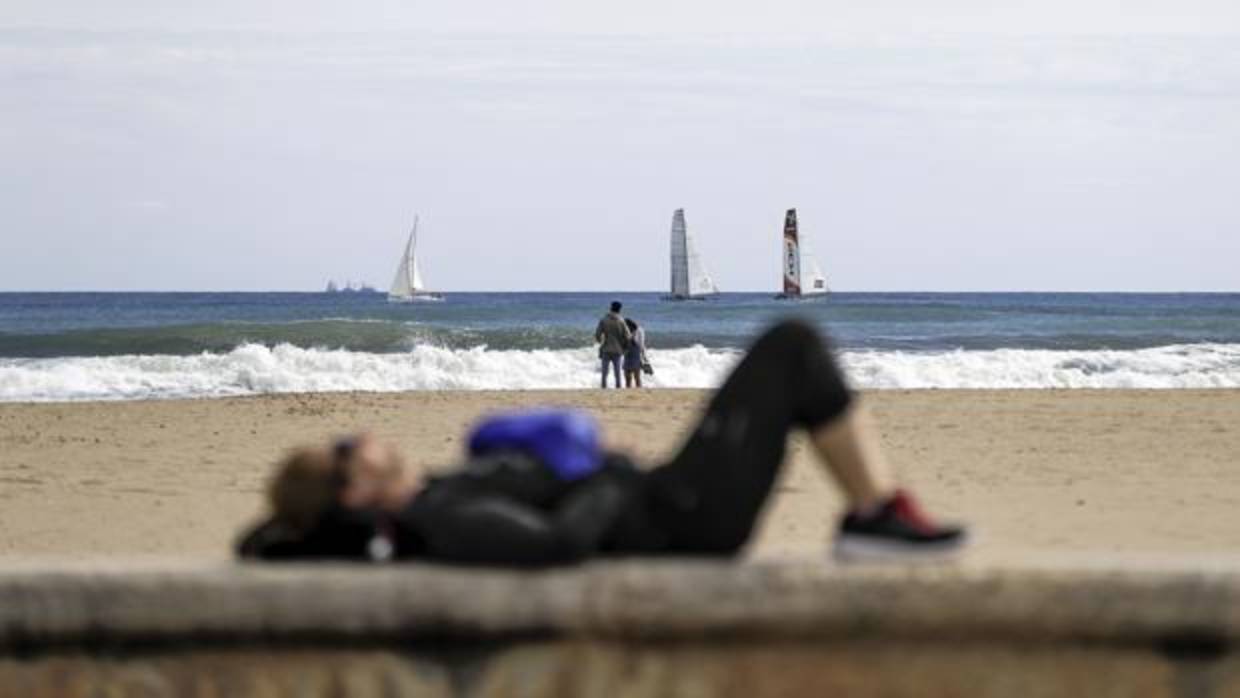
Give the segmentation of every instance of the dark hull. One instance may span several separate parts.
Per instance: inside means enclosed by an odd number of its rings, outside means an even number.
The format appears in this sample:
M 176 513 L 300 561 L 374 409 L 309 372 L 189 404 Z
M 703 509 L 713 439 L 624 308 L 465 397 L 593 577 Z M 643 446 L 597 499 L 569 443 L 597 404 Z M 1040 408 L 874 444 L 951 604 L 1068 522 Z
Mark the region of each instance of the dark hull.
M 781 293 L 774 296 L 774 300 L 803 301 L 809 301 L 825 299 L 830 294 L 826 293 L 812 294 L 807 295 L 801 294 L 789 294 Z

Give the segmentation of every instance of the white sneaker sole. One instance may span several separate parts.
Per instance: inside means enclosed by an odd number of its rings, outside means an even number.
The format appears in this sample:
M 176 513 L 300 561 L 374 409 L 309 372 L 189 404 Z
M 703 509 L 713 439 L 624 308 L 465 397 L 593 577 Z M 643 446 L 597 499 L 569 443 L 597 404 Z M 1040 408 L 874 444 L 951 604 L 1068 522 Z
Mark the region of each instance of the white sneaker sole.
M 888 540 L 871 536 L 842 535 L 836 538 L 832 551 L 832 557 L 839 563 L 930 563 L 950 561 L 959 555 L 969 544 L 969 537 L 967 533 L 954 540 L 935 543 L 911 543 Z

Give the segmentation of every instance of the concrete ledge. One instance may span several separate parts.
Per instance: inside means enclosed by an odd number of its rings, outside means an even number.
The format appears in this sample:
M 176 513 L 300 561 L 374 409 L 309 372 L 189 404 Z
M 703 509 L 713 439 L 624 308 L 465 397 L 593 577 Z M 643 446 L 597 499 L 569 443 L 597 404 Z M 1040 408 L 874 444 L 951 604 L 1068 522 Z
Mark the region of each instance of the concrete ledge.
M 458 696 L 769 695 L 1109 695 L 1240 695 L 1240 575 L 1230 569 L 1051 567 L 994 569 L 962 567 L 838 569 L 826 565 L 647 560 L 600 563 L 572 569 L 532 573 L 416 566 L 268 566 L 114 562 L 107 565 L 12 565 L 0 579 L 0 695 Z
M 178 565 L 147 562 L 90 567 L 74 565 L 16 567 L 0 572 L 0 644 L 21 644 L 222 639 L 412 639 L 447 636 L 492 639 L 516 635 L 565 635 L 614 638 L 771 637 L 931 637 L 1144 642 L 1197 637 L 1224 644 L 1240 638 L 1240 572 L 1137 569 L 977 569 L 946 567 L 841 569 L 819 564 L 739 564 L 722 561 L 645 561 L 598 563 L 576 568 L 533 573 L 429 566 L 239 565 Z

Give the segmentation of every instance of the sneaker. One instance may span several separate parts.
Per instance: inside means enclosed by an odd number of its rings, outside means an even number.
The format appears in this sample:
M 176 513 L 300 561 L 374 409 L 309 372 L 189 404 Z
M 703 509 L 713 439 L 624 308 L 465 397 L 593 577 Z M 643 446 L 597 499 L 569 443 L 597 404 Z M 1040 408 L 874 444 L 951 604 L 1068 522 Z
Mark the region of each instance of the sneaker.
M 967 544 L 966 531 L 960 527 L 941 526 L 932 522 L 922 511 L 912 496 L 903 491 L 898 491 L 875 512 L 865 517 L 853 511 L 844 517 L 834 544 L 833 555 L 839 562 L 890 561 L 930 561 L 950 558 Z

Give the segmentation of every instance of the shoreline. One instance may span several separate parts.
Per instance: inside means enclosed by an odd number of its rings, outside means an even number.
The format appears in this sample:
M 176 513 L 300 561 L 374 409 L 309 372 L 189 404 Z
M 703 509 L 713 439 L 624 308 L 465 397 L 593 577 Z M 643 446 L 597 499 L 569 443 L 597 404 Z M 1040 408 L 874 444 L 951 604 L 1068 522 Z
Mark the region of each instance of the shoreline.
M 656 462 L 674 452 L 709 390 L 660 388 L 640 391 L 541 390 L 300 393 L 212 398 L 0 404 L 0 557 L 171 555 L 225 559 L 234 536 L 262 509 L 262 491 L 271 466 L 287 448 L 365 427 L 398 444 L 412 465 L 430 471 L 458 461 L 468 425 L 485 412 L 548 404 L 588 409 L 602 421 L 608 446 L 631 451 L 642 463 Z M 861 390 L 898 475 L 923 496 L 930 511 L 973 523 L 981 537 L 973 556 L 984 564 L 1041 555 L 1229 555 L 1240 549 L 1240 488 L 1229 487 L 1240 464 L 1240 389 L 1028 389 L 986 390 Z M 751 553 L 759 558 L 822 557 L 843 504 L 799 437 L 789 442 L 789 463 Z
M 583 388 L 422 389 L 383 391 L 376 390 L 307 391 L 259 393 L 232 395 L 125 398 L 102 399 L 98 398 L 59 400 L 26 400 L 0 401 L 0 408 L 50 406 L 191 403 L 265 400 L 270 399 L 374 397 L 407 397 L 437 395 L 461 397 L 470 396 L 501 396 L 517 394 L 533 396 L 577 396 L 607 393 L 701 394 L 714 392 L 714 388 L 664 386 L 647 386 L 640 389 Z M 932 387 L 870 388 L 854 389 L 855 393 L 864 397 L 888 395 L 943 394 L 1011 394 L 1015 395 L 1058 394 L 1203 394 L 1233 393 L 1240 396 L 1240 387 L 1144 387 L 1132 388 L 1064 387 L 980 388 L 974 387 L 954 388 Z

